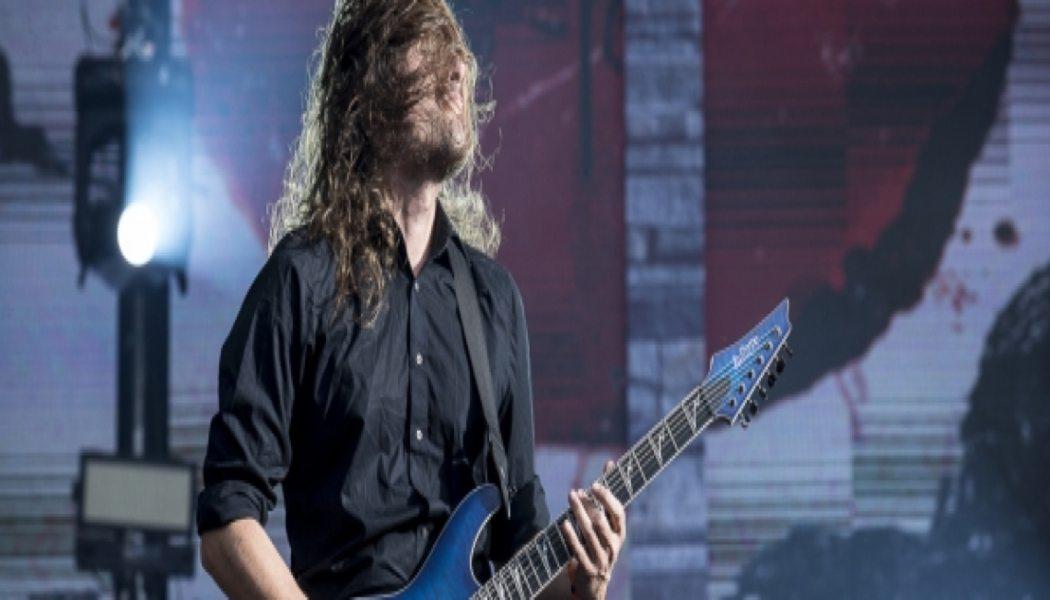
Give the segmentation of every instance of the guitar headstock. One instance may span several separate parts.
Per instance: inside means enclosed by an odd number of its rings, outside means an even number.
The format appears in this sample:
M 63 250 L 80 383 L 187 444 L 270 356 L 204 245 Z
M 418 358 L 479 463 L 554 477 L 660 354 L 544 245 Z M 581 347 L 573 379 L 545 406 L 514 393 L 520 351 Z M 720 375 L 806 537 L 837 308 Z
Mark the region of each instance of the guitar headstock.
M 716 416 L 734 425 L 739 419 L 745 428 L 766 398 L 768 388 L 773 386 L 791 352 L 785 343 L 792 327 L 788 317 L 789 301 L 784 298 L 779 305 L 750 331 L 735 343 L 719 351 L 712 356 L 706 381 L 710 381 L 720 393 L 710 401 Z

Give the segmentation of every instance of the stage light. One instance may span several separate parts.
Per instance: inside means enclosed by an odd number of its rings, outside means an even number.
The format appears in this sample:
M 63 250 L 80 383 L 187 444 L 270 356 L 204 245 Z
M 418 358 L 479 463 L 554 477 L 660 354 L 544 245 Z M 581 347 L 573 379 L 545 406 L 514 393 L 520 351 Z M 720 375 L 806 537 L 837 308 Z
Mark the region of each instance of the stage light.
M 197 489 L 194 465 L 179 461 L 133 458 L 125 458 L 97 452 L 82 452 L 74 496 L 77 506 L 75 550 L 77 563 L 81 568 L 96 570 L 133 567 L 142 571 L 191 574 L 193 570 L 193 512 Z M 153 551 L 145 551 L 140 535 L 147 532 L 169 536 L 169 544 Z
M 193 468 L 187 465 L 158 463 L 87 454 L 85 458 L 82 471 L 83 492 L 81 510 L 81 523 L 87 525 L 162 530 L 177 533 L 190 531 L 192 526 L 193 490 Z
M 145 264 L 153 258 L 157 249 L 159 233 L 159 225 L 154 211 L 146 203 L 133 203 L 125 208 L 118 222 L 117 235 L 120 251 L 129 264 L 137 267 Z
M 173 275 L 181 292 L 186 292 L 186 273 L 192 227 L 190 208 L 190 157 L 193 101 L 192 75 L 185 59 L 168 57 L 148 60 L 92 57 L 84 57 L 78 62 L 75 78 L 77 116 L 74 203 L 74 234 L 81 268 L 77 282 L 82 285 L 89 271 L 119 291 L 147 270 L 150 276 Z

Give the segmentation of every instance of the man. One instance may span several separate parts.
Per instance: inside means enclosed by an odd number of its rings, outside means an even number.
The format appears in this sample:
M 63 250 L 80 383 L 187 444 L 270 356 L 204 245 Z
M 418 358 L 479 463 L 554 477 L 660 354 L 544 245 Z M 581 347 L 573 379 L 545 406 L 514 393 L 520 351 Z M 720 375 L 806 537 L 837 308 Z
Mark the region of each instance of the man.
M 271 255 L 249 291 L 220 355 L 219 412 L 212 420 L 198 511 L 202 564 L 228 595 L 239 598 L 341 597 L 389 593 L 406 585 L 421 565 L 452 508 L 474 487 L 491 479 L 485 423 L 469 363 L 452 281 L 450 251 L 463 250 L 475 279 L 497 403 L 499 427 L 507 452 L 510 517 L 502 510 L 494 516 L 474 564 L 501 564 L 550 521 L 543 488 L 533 468 L 533 424 L 528 342 L 520 293 L 509 274 L 482 251 L 494 252 L 500 235 L 480 196 L 468 187 L 477 149 L 477 126 L 489 109 L 474 102 L 476 66 L 460 28 L 444 0 L 340 0 L 324 38 L 298 147 L 286 177 L 285 191 L 272 212 Z M 551 597 L 602 598 L 625 534 L 624 509 L 608 491 L 597 487 L 590 502 L 574 491 L 569 497 L 581 534 L 562 528 L 575 557 L 544 593 Z M 293 563 L 289 571 L 262 528 L 282 484 Z

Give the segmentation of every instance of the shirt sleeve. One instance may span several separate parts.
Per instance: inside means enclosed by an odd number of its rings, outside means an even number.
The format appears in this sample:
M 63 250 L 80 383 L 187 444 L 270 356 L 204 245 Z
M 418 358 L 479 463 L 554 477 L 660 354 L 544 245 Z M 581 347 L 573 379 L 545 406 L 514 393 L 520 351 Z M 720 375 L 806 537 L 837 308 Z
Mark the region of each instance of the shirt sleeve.
M 275 488 L 284 478 L 291 463 L 290 424 L 294 394 L 302 371 L 304 315 L 303 286 L 289 260 L 279 255 L 279 245 L 250 288 L 220 353 L 218 389 L 218 410 L 211 420 L 207 450 L 203 464 L 204 487 L 197 498 L 197 529 L 202 533 L 240 518 L 252 517 L 264 525 L 277 500 Z
M 510 337 L 511 379 L 501 415 L 501 431 L 508 456 L 509 486 L 511 513 L 508 520 L 502 510 L 494 521 L 491 559 L 498 565 L 502 565 L 523 545 L 550 522 L 550 517 L 544 489 L 534 469 L 534 426 L 529 343 L 522 298 L 516 284 L 511 280 L 513 300 Z

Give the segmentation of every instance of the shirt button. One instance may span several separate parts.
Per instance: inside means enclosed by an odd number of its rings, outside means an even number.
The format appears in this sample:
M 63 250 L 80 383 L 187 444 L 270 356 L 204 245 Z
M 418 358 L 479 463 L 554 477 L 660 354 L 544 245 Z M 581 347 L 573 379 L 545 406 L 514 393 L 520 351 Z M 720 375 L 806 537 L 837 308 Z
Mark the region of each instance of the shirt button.
M 423 357 L 422 357 L 421 353 L 417 353 L 415 358 L 416 362 L 417 365 L 421 365 L 423 361 Z
M 417 428 L 415 434 L 417 441 L 422 441 L 423 437 L 423 433 L 421 429 Z
M 414 282 L 413 286 L 415 291 L 418 292 L 420 288 L 418 281 L 416 282 Z

